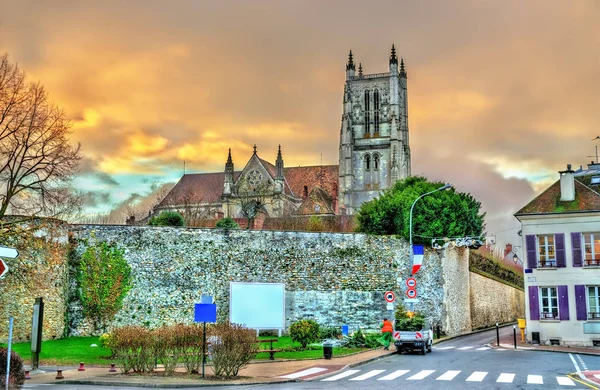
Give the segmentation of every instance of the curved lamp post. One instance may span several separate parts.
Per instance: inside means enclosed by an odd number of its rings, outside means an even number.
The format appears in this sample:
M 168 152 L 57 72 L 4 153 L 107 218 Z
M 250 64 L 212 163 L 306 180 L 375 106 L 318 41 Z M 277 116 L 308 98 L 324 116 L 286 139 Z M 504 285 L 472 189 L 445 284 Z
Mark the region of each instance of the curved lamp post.
M 409 230 L 410 252 L 410 258 L 411 268 L 412 270 L 413 262 L 413 253 L 412 230 L 412 216 L 414 207 L 418 200 L 426 196 L 436 192 L 448 189 L 452 187 L 451 184 L 448 183 L 443 186 L 435 190 L 426 193 L 419 196 L 413 203 L 410 210 L 409 225 Z

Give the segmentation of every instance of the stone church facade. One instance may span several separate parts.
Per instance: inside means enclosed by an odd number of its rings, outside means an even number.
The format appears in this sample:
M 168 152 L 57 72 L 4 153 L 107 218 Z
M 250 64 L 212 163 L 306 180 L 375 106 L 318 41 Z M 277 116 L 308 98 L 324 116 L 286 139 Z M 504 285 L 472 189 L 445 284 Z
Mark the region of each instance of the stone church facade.
M 236 171 L 230 149 L 223 172 L 215 173 L 185 174 L 160 204 L 156 207 L 155 212 L 174 210 L 181 211 L 186 219 L 219 219 L 223 217 L 242 218 L 253 220 L 258 217 L 275 218 L 301 216 L 330 216 L 355 214 L 363 203 L 376 197 L 381 191 L 391 187 L 397 181 L 410 176 L 410 153 L 408 132 L 407 78 L 403 60 L 399 63 L 393 44 L 389 61 L 389 73 L 364 74 L 360 63 L 357 72 L 351 50 L 346 67 L 346 81 L 344 86 L 342 123 L 340 131 L 339 156 L 339 165 L 296 167 L 285 168 L 280 146 L 274 164 L 260 158 L 255 144 L 253 153 L 241 171 Z

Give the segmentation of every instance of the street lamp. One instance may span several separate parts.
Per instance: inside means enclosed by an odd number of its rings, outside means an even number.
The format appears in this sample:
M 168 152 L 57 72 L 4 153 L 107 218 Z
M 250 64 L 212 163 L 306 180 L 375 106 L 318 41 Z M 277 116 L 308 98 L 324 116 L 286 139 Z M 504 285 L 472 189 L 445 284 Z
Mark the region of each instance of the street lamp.
M 514 247 L 513 248 L 513 261 L 516 265 L 517 264 L 520 262 L 523 266 L 523 263 L 521 259 L 520 260 L 516 252 L 517 250 L 517 249 L 521 248 L 520 246 L 516 246 Z
M 443 186 L 435 190 L 426 193 L 419 196 L 413 203 L 410 210 L 409 225 L 409 231 L 410 253 L 410 262 L 411 268 L 412 270 L 413 262 L 413 253 L 412 230 L 412 215 L 414 207 L 418 200 L 426 196 L 436 192 L 448 189 L 452 187 L 451 184 L 448 183 Z

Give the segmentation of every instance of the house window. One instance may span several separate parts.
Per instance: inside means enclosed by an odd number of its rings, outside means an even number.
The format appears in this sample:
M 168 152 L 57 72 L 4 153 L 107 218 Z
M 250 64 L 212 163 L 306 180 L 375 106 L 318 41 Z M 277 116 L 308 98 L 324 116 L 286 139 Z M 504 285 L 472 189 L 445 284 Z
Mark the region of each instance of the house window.
M 591 179 L 591 184 L 600 184 L 600 176 L 593 176 Z
M 588 319 L 596 319 L 600 320 L 600 286 L 587 286 L 588 300 Z
M 600 266 L 600 231 L 595 233 L 583 233 L 584 243 L 584 266 Z
M 542 268 L 545 267 L 556 267 L 556 263 L 555 240 L 554 235 L 539 235 L 538 238 L 538 255 L 539 260 L 538 267 Z
M 558 302 L 557 287 L 540 287 L 540 306 L 541 310 L 540 319 L 558 319 Z

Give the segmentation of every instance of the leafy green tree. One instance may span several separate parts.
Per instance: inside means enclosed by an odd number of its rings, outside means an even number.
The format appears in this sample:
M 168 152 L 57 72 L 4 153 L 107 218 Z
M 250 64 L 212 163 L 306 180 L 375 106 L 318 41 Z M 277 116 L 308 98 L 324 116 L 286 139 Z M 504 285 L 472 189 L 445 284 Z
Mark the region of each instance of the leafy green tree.
M 97 242 L 85 250 L 78 267 L 78 275 L 79 293 L 83 309 L 84 315 L 92 321 L 96 330 L 103 329 L 106 325 L 122 307 L 123 301 L 132 286 L 131 268 L 124 257 L 124 250 L 105 242 Z
M 154 226 L 184 226 L 185 224 L 183 216 L 180 213 L 172 211 L 164 211 L 157 216 L 153 217 L 149 220 L 148 224 Z
M 479 236 L 483 234 L 485 213 L 480 213 L 481 204 L 469 194 L 456 192 L 453 188 L 443 191 L 436 192 L 420 199 L 414 206 L 412 223 L 413 243 L 430 244 L 432 238 Z M 387 190 L 379 197 L 362 205 L 357 216 L 359 226 L 357 230 L 368 234 L 389 235 L 399 235 L 409 240 L 409 230 L 410 210 L 413 203 L 419 196 L 442 187 L 445 183 L 439 182 L 429 182 L 425 177 L 410 177 L 398 182 L 391 189 Z
M 235 220 L 230 217 L 226 217 L 221 219 L 215 224 L 216 228 L 229 229 L 238 229 L 239 225 Z
M 290 334 L 292 341 L 301 343 L 301 348 L 305 349 L 309 343 L 317 341 L 319 337 L 319 324 L 313 320 L 300 320 L 291 324 L 290 329 Z

